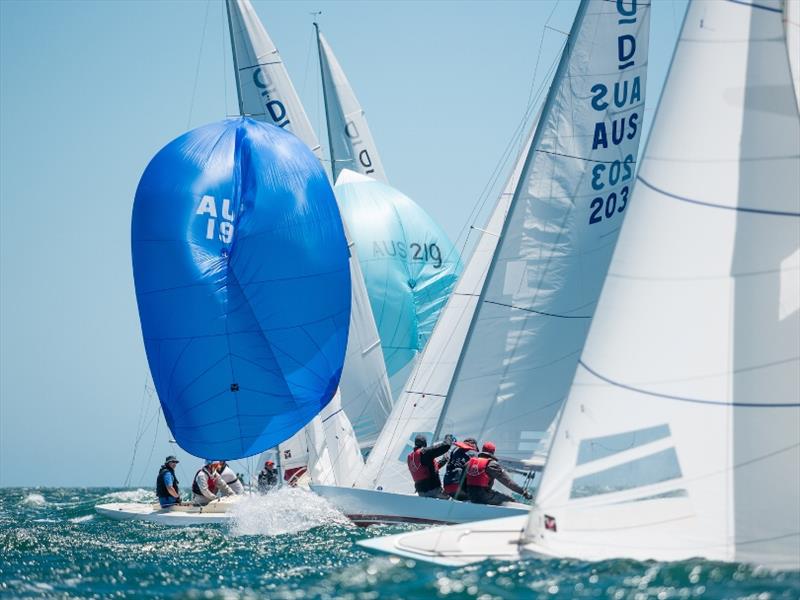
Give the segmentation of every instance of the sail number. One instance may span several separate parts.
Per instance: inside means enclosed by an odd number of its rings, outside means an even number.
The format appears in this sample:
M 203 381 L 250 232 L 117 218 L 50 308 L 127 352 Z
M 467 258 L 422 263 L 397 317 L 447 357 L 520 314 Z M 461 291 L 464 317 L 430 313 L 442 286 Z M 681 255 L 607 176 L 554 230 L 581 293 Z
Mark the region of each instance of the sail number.
M 439 247 L 435 242 L 431 243 L 412 243 L 407 246 L 403 241 L 373 241 L 373 258 L 382 258 L 388 256 L 392 257 L 396 256 L 402 259 L 406 259 L 410 256 L 410 260 L 415 261 L 427 262 L 432 261 L 434 268 L 440 268 L 443 263 L 441 251 Z
M 217 238 L 222 242 L 226 244 L 232 242 L 234 231 L 234 217 L 231 207 L 231 199 L 223 199 L 221 203 L 221 210 L 218 212 L 216 199 L 212 196 L 205 194 L 202 198 L 196 211 L 196 215 L 200 216 L 204 215 L 208 215 L 208 219 L 206 225 L 206 239 L 211 240 Z
M 594 166 L 592 170 L 592 179 L 591 183 L 592 187 L 595 191 L 600 191 L 607 185 L 614 187 L 619 183 L 627 181 L 631 179 L 633 172 L 634 157 L 630 154 L 625 157 L 624 161 L 617 160 L 610 163 L 600 163 Z
M 627 206 L 628 201 L 629 189 L 626 185 L 619 193 L 613 192 L 604 197 L 595 197 L 589 206 L 592 210 L 588 224 L 593 224 L 601 222 L 604 215 L 607 220 L 617 213 L 622 213 Z

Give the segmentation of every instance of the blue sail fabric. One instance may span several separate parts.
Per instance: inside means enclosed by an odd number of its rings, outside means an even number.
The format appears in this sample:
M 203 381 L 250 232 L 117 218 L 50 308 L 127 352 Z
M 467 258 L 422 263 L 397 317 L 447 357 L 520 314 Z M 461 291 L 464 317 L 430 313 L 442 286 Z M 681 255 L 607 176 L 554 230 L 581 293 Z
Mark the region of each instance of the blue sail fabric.
M 408 197 L 388 185 L 352 171 L 343 171 L 334 189 L 358 255 L 379 335 L 389 376 L 396 374 L 419 354 L 425 345 L 461 271 L 459 254 L 436 222 L 420 207 Z
M 132 219 L 132 255 L 136 293 L 147 357 L 168 426 L 180 446 L 192 455 L 235 460 L 257 454 L 287 439 L 313 418 L 334 397 L 345 357 L 351 300 L 347 242 L 333 192 L 320 163 L 299 139 L 279 128 L 242 117 L 211 124 L 188 132 L 165 146 L 148 165 L 137 188 Z

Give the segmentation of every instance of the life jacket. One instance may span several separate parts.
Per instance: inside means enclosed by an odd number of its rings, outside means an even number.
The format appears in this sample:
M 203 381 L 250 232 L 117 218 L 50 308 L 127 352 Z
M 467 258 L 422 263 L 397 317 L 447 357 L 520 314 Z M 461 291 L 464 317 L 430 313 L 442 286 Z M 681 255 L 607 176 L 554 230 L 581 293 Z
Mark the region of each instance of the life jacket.
M 468 462 L 466 468 L 466 486 L 489 489 L 492 485 L 493 481 L 486 469 L 492 458 L 474 456 Z
M 476 451 L 471 447 L 455 442 L 457 447 L 451 454 L 449 458 L 443 479 L 443 488 L 445 493 L 449 494 L 453 494 L 457 492 L 461 484 L 463 477 L 465 468 L 469 460 L 476 455 Z
M 205 471 L 208 477 L 208 486 L 209 490 L 212 494 L 216 494 L 217 490 L 217 485 L 216 478 L 213 474 L 208 471 L 204 467 L 197 471 L 193 480 L 192 487 L 193 494 L 202 495 L 202 493 L 197 482 L 197 477 L 201 472 Z
M 413 480 L 415 483 L 427 480 L 431 478 L 432 474 L 429 468 L 421 462 L 421 452 L 423 448 L 417 448 L 408 454 L 407 459 L 407 464 Z
M 160 469 L 157 477 L 156 486 L 156 495 L 160 498 L 167 498 L 171 496 L 167 489 L 167 486 L 165 482 L 165 476 L 167 473 L 171 473 L 173 478 L 173 486 L 176 492 L 180 496 L 178 485 L 178 481 L 176 476 L 174 470 L 165 464 Z

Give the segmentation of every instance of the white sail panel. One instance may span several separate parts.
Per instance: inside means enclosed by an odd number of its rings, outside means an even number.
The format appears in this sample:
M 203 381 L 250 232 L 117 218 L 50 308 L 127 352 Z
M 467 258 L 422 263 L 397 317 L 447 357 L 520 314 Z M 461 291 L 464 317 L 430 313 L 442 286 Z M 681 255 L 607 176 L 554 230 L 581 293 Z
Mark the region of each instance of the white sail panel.
M 760 0 L 756 2 L 694 2 L 689 7 L 651 133 L 631 205 L 576 378 L 559 425 L 527 532 L 530 550 L 589 559 L 620 557 L 669 560 L 693 557 L 754 562 L 782 568 L 800 568 L 800 314 L 796 293 L 800 251 L 800 126 L 779 2 Z
M 363 110 L 351 86 L 326 39 L 318 30 L 318 45 L 326 110 L 333 180 L 337 181 L 339 174 L 344 168 L 364 174 L 383 182 L 387 182 L 386 175 Z
M 787 48 L 795 91 L 795 97 L 800 108 L 800 0 L 786 0 L 784 12 L 784 20 L 786 32 Z
M 473 253 L 444 308 L 425 348 L 418 359 L 404 391 L 395 404 L 388 420 L 367 460 L 366 467 L 356 483 L 358 487 L 396 492 L 410 492 L 413 488 L 406 464 L 406 456 L 413 448 L 414 438 L 417 433 L 425 433 L 431 439 L 439 419 L 477 302 L 503 226 L 510 200 L 516 187 L 530 147 L 535 125 L 518 157 L 508 181 L 475 246 Z
M 361 447 L 368 448 L 373 446 L 389 415 L 393 402 L 391 390 L 379 337 L 373 315 L 356 250 L 352 241 L 350 241 L 352 294 L 351 303 L 351 322 L 346 355 L 340 386 L 343 406 L 355 432 Z M 348 241 L 352 239 L 345 225 Z
M 292 132 L 310 147 L 321 158 L 321 148 L 277 49 L 267 33 L 249 0 L 227 0 L 228 11 L 240 108 L 240 114 L 284 128 Z
M 311 125 L 279 54 L 249 0 L 227 0 L 241 114 L 286 128 L 300 138 L 321 157 L 321 150 Z M 347 352 L 340 385 L 342 403 L 362 446 L 368 447 L 373 444 L 387 417 L 392 404 L 392 398 L 378 335 L 357 255 L 352 247 L 352 238 L 346 230 L 347 238 L 351 246 L 351 278 L 352 286 L 351 317 Z M 296 440 L 281 444 L 293 453 L 292 463 L 307 464 L 297 457 L 306 444 L 297 442 L 304 435 L 301 431 Z
M 358 442 L 350 422 L 341 405 L 341 395 L 337 394 L 307 428 L 311 457 L 309 461 L 309 473 L 313 482 L 319 484 L 351 487 L 364 465 Z
M 526 461 L 546 452 L 547 432 L 565 399 L 574 375 L 619 230 L 628 208 L 644 112 L 650 7 L 643 3 L 591 1 L 581 4 L 538 126 L 532 150 L 514 197 L 448 399 L 439 431 L 494 441 L 499 455 L 508 460 Z

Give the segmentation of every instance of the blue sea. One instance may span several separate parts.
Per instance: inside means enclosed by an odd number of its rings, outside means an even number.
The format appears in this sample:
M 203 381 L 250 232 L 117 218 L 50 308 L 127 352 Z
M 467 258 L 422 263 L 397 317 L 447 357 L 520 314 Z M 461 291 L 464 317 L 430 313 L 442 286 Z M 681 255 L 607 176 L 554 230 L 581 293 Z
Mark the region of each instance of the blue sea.
M 354 544 L 359 539 L 404 531 L 411 527 L 356 528 L 318 497 L 298 490 L 285 490 L 251 502 L 230 525 L 174 528 L 139 522 L 116 522 L 94 514 L 96 503 L 153 500 L 150 490 L 51 488 L 36 489 L 0 488 L 0 598 L 147 598 L 214 599 L 259 598 L 296 599 L 458 598 L 483 599 L 525 598 L 692 599 L 800 599 L 800 573 L 773 572 L 757 566 L 696 561 L 664 563 L 613 560 L 599 563 L 563 560 L 492 561 L 460 569 L 448 569 L 407 560 L 373 556 Z

